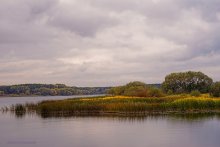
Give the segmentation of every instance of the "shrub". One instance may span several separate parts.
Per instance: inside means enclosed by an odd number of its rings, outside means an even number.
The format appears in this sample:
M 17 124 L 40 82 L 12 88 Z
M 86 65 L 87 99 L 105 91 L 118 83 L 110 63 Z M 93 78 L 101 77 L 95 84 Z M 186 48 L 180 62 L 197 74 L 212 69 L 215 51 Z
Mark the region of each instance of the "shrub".
M 123 95 L 125 88 L 125 86 L 116 86 L 118 87 L 114 87 L 108 90 L 108 94 L 115 95 Z
M 136 82 L 131 82 L 123 86 L 114 87 L 110 89 L 108 93 L 114 95 L 134 96 L 133 97 L 135 96 L 138 97 L 159 97 L 163 96 L 163 92 L 160 89 L 148 86 L 147 84 L 141 82 L 135 81 Z
M 173 91 L 172 90 L 168 90 L 167 94 L 170 95 L 174 94 L 173 93 Z
M 211 86 L 210 95 L 214 97 L 220 97 L 220 82 L 217 82 L 215 83 Z
M 147 86 L 146 84 L 141 82 L 135 81 L 136 82 L 131 82 L 123 86 L 119 86 L 111 88 L 108 92 L 109 94 L 114 95 L 119 95 L 134 96 L 145 96 L 146 94 L 145 89 L 146 91 Z
M 193 91 L 189 94 L 192 96 L 198 97 L 202 95 L 201 94 L 200 91 L 196 90 Z
M 138 87 L 130 87 L 127 89 L 125 89 L 124 94 L 126 96 L 135 96 L 142 97 L 146 97 L 147 92 L 147 88 L 140 86 L 136 86 Z
M 163 92 L 159 89 L 157 88 L 150 88 L 148 93 L 147 94 L 148 97 L 160 97 L 164 96 Z

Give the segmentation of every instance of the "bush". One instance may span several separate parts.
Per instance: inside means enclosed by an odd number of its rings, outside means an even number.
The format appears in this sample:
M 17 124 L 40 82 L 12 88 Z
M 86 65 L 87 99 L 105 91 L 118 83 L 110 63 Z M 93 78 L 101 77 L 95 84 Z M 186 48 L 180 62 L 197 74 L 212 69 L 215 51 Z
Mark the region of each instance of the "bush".
M 117 86 L 119 87 L 114 87 L 108 90 L 108 94 L 115 95 L 123 95 L 125 88 L 125 86 Z
M 120 95 L 138 97 L 159 97 L 163 96 L 163 92 L 160 89 L 148 86 L 147 84 L 141 82 L 135 81 L 136 82 L 131 82 L 123 86 L 114 87 L 109 90 L 108 93 L 112 95 Z
M 146 97 L 147 92 L 147 88 L 139 86 L 135 87 L 130 87 L 127 89 L 125 89 L 124 94 L 126 96 L 133 96 L 142 97 Z
M 147 94 L 148 97 L 160 97 L 164 96 L 163 92 L 159 89 L 157 88 L 150 88 L 148 93 Z
M 193 91 L 189 94 L 192 96 L 198 97 L 202 95 L 201 94 L 200 91 L 196 90 Z
M 168 90 L 167 94 L 169 95 L 173 95 L 173 91 L 172 90 Z
M 220 97 L 220 82 L 217 82 L 215 83 L 211 86 L 210 95 L 214 97 Z
M 114 87 L 109 90 L 108 93 L 112 95 L 118 95 L 133 96 L 141 96 L 139 97 L 143 96 L 143 98 L 146 94 L 145 89 L 146 91 L 147 86 L 146 84 L 141 82 L 135 81 L 136 82 L 131 82 L 123 86 Z

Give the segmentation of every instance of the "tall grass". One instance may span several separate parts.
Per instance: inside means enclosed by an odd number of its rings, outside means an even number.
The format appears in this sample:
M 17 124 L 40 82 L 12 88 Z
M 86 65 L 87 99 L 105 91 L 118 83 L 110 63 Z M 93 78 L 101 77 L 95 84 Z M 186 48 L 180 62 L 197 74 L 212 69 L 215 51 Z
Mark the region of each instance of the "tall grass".
M 78 113 L 150 113 L 157 112 L 155 113 L 180 112 L 203 111 L 211 111 L 220 112 L 220 99 L 209 98 L 205 95 L 198 97 L 192 97 L 189 95 L 174 95 L 165 97 L 157 98 L 151 98 L 129 97 L 122 96 L 108 97 L 86 98 L 76 99 L 72 99 L 52 101 L 44 101 L 40 103 L 36 104 L 25 104 L 25 110 L 34 111 L 41 114 L 58 113 L 73 113 L 71 114 Z M 24 108 L 19 106 L 15 109 L 19 110 L 23 110 Z
M 184 111 L 189 110 L 217 110 L 219 109 L 220 111 L 220 101 L 219 99 L 203 98 L 189 98 L 185 99 L 182 99 L 176 100 L 170 103 L 166 104 L 169 109 L 174 110 L 180 110 Z

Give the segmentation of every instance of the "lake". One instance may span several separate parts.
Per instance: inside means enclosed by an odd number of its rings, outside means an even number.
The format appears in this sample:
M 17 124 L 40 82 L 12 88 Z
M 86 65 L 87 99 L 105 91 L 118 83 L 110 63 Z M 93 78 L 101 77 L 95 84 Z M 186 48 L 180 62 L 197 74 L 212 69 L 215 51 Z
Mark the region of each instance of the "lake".
M 23 116 L 16 116 L 15 114 L 7 112 L 9 113 L 0 113 L 0 147 L 51 147 L 109 147 L 180 147 L 220 147 L 220 116 L 212 114 L 208 115 L 195 114 L 193 115 L 157 115 L 141 117 L 93 116 L 82 116 L 60 117 L 53 116 L 43 117 L 36 114 L 27 114 Z M 10 101 L 26 102 L 27 97 L 21 98 L 25 101 L 19 101 L 20 98 L 12 98 L 16 100 L 9 98 L 0 99 L 0 103 L 8 104 L 14 103 Z M 51 98 L 48 99 L 59 99 L 55 97 Z M 33 99 L 37 99 L 35 96 Z
M 102 96 L 104 95 L 75 95 L 73 96 L 44 96 L 28 97 L 0 97 L 0 108 L 6 106 L 10 106 L 14 104 L 20 104 L 31 103 L 35 103 L 45 100 L 59 100 L 71 98 L 88 97 Z

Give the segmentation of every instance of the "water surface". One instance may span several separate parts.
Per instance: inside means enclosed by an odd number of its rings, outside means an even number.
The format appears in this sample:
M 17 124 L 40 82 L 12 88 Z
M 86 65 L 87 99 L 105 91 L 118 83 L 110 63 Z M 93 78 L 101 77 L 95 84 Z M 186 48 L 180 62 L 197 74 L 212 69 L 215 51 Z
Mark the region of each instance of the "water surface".
M 0 108 L 6 106 L 10 106 L 14 104 L 20 104 L 31 103 L 35 103 L 45 100 L 59 100 L 71 98 L 88 97 L 103 96 L 101 95 L 75 95 L 73 96 L 43 96 L 27 97 L 0 97 Z
M 193 117 L 175 116 L 164 116 L 130 117 L 97 116 L 95 117 L 69 117 L 65 118 L 59 117 L 53 117 L 45 118 L 35 115 L 26 115 L 23 117 L 17 117 L 13 114 L 9 113 L 0 114 L 0 146 L 5 147 L 22 147 L 26 146 L 37 147 L 45 147 L 49 146 L 58 147 L 62 146 L 67 147 L 162 147 L 160 146 L 167 147 L 220 147 L 220 118 L 217 116 L 204 116 L 193 119 Z
M 7 112 L 9 113 L 0 113 L 0 147 L 68 147 L 220 147 L 220 116 L 211 114 L 209 115 L 169 115 L 165 116 L 163 115 L 139 117 L 115 116 L 76 116 L 66 117 L 48 116 L 46 117 L 35 114 L 17 115 Z M 4 104 L 11 104 L 10 99 L 8 103 Z M 19 98 L 15 99 L 19 101 Z

